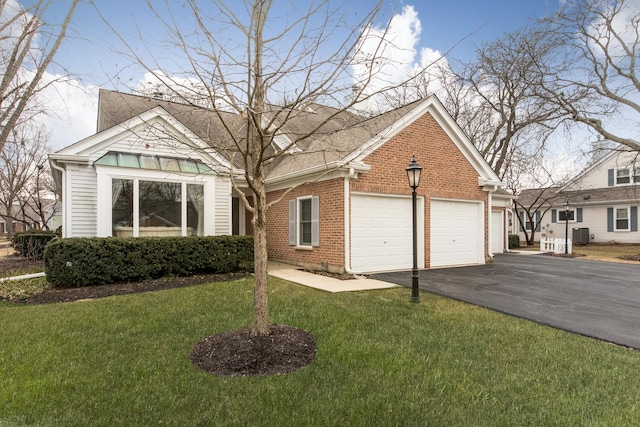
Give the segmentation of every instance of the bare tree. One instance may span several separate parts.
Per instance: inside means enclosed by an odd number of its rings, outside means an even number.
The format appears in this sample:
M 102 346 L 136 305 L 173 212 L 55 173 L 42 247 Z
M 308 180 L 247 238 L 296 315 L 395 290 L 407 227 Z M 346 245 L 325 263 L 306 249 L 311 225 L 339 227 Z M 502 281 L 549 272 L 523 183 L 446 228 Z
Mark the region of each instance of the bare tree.
M 525 28 L 505 35 L 501 38 L 478 48 L 476 60 L 462 66 L 462 70 L 445 82 L 444 103 L 489 164 L 502 179 L 509 176 L 508 170 L 513 156 L 524 153 L 535 153 L 543 149 L 548 138 L 567 118 L 567 114 L 560 108 L 537 97 L 536 85 L 539 80 L 540 64 L 549 61 L 549 57 L 555 54 L 555 45 L 538 28 Z
M 0 70 L 2 77 L 0 81 L 0 152 L 11 135 L 14 129 L 27 123 L 37 115 L 43 112 L 43 108 L 38 102 L 37 97 L 52 81 L 46 82 L 43 78 L 63 40 L 79 0 L 69 0 L 67 11 L 62 23 L 48 23 L 45 17 L 51 7 L 60 7 L 60 3 L 47 0 L 38 0 L 28 7 L 24 7 L 14 0 L 0 0 Z
M 42 130 L 38 131 L 30 128 L 28 133 L 24 130 L 15 130 L 11 133 L 12 137 L 5 142 L 4 148 L 0 153 L 0 203 L 9 227 L 8 234 L 12 235 L 14 231 L 12 225 L 13 221 L 29 224 L 46 222 L 48 219 L 44 213 L 44 207 L 46 203 L 44 195 L 48 189 L 44 187 L 47 157 L 46 136 Z M 45 218 L 36 212 L 41 211 Z M 50 197 L 54 194 L 49 192 Z
M 543 151 L 535 154 L 519 152 L 513 156 L 505 178 L 508 188 L 513 194 L 519 196 L 514 201 L 516 217 L 520 231 L 524 233 L 527 245 L 533 245 L 535 240 L 535 233 L 542 230 L 541 221 L 544 216 L 562 194 L 558 192 L 563 183 L 567 182 L 573 171 L 565 165 L 559 166 L 565 159 L 559 159 Z
M 266 213 L 270 207 L 282 200 L 291 188 L 283 192 L 278 200 L 268 200 L 266 184 L 270 166 L 282 156 L 307 156 L 310 151 L 300 151 L 296 147 L 327 132 L 327 123 L 338 117 L 353 117 L 349 110 L 372 95 L 367 91 L 377 68 L 382 47 L 373 55 L 361 56 L 356 55 L 362 37 L 366 35 L 380 9 L 382 2 L 375 3 L 370 11 L 353 13 L 359 22 L 352 26 L 345 26 L 345 3 L 336 4 L 326 0 L 306 4 L 296 3 L 285 16 L 279 16 L 272 10 L 273 0 L 246 0 L 233 5 L 226 1 L 215 0 L 208 4 L 206 11 L 197 0 L 185 0 L 186 8 L 178 9 L 166 2 L 160 11 L 155 3 L 149 6 L 159 21 L 164 24 L 181 59 L 172 60 L 172 64 L 186 64 L 185 68 L 174 69 L 157 59 L 153 64 L 143 60 L 122 36 L 131 60 L 138 63 L 170 92 L 169 98 L 197 107 L 204 105 L 215 107 L 212 111 L 224 130 L 218 140 L 206 141 L 219 152 L 226 154 L 234 166 L 230 171 L 233 186 L 252 215 L 255 263 L 253 334 L 266 336 L 270 329 L 268 318 Z M 332 105 L 323 120 L 307 121 L 307 127 L 297 132 L 284 132 L 293 121 L 310 117 L 309 105 Z M 175 14 L 187 10 L 190 28 L 180 28 Z M 365 63 L 369 72 L 354 74 L 354 65 L 361 65 Z M 325 146 L 321 153 L 329 153 L 338 148 Z M 382 46 L 384 38 L 383 34 L 376 40 Z M 389 90 L 402 84 L 390 83 Z M 333 166 L 327 165 L 327 174 Z
M 540 85 L 540 95 L 542 99 L 566 111 L 575 122 L 584 124 L 606 139 L 640 152 L 640 140 L 636 137 L 640 116 L 640 81 L 638 77 L 640 50 L 640 12 L 636 2 L 628 0 L 568 0 L 559 13 L 545 21 L 547 30 L 547 37 L 559 46 L 560 60 L 548 65 Z

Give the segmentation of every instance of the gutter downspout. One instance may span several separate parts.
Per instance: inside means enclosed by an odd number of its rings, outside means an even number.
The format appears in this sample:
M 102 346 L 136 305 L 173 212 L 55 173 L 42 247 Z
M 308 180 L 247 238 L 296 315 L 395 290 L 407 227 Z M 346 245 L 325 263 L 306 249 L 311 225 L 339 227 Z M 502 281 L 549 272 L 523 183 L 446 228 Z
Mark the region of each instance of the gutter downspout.
M 488 191 L 488 219 L 487 223 L 488 237 L 488 256 L 493 259 L 494 257 L 493 249 L 492 244 L 492 194 L 497 190 L 498 186 L 494 185 L 492 189 Z
M 62 237 L 64 238 L 68 236 L 69 229 L 67 224 L 68 220 L 67 200 L 66 193 L 66 170 L 58 165 L 56 160 L 54 160 L 49 163 L 56 170 L 60 171 L 61 175 L 60 186 L 61 184 L 61 196 L 62 218 Z
M 359 275 L 361 272 L 352 270 L 350 264 L 350 189 L 350 179 L 355 178 L 355 173 L 354 168 L 349 168 L 349 172 L 348 176 L 344 178 L 344 209 L 343 207 L 344 215 L 344 264 L 345 272 L 349 274 Z

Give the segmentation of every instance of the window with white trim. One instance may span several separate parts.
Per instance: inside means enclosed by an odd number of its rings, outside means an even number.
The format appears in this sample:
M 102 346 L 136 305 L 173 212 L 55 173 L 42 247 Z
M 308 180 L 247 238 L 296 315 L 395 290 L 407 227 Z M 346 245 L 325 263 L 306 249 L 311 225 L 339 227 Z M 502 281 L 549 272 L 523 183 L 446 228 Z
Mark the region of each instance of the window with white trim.
M 307 197 L 298 199 L 298 218 L 297 222 L 298 226 L 298 246 L 312 246 L 312 202 L 311 197 Z
M 615 208 L 614 213 L 615 211 L 615 222 L 614 220 L 615 227 L 615 231 L 629 231 L 630 227 L 629 228 L 630 220 L 629 207 L 623 207 L 621 208 Z
M 319 246 L 319 196 L 304 196 L 289 201 L 289 244 L 301 248 L 310 248 Z
M 574 208 L 570 208 L 568 212 L 563 209 L 559 209 L 558 212 L 558 221 L 561 222 L 576 222 L 576 209 Z
M 626 169 L 616 169 L 616 185 L 623 185 L 628 184 L 631 182 L 630 171 L 628 168 Z
M 177 182 L 113 178 L 111 182 L 112 202 L 111 218 L 112 222 L 112 236 L 170 236 L 203 235 L 204 203 L 203 185 Z

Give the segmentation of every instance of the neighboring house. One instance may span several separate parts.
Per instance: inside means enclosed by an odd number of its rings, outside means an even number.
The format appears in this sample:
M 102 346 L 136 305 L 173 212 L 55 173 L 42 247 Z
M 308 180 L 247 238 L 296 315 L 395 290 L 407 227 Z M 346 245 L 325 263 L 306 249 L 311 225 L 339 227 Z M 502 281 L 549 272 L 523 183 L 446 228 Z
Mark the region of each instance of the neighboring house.
M 0 236 L 7 237 L 10 231 L 9 223 L 12 223 L 13 228 L 11 231 L 14 233 L 26 231 L 32 229 L 40 229 L 44 226 L 42 223 L 37 221 L 38 216 L 33 208 L 28 205 L 23 212 L 19 207 L 14 207 L 11 216 L 6 216 L 6 210 L 0 207 Z
M 311 128 L 326 121 L 319 130 L 267 167 L 268 202 L 276 202 L 268 212 L 267 226 L 269 259 L 333 271 L 368 272 L 412 268 L 412 200 L 405 170 L 414 154 L 424 169 L 418 192 L 418 226 L 419 264 L 420 268 L 481 264 L 494 253 L 505 251 L 507 237 L 506 214 L 511 202 L 510 195 L 500 188 L 503 184 L 435 97 L 428 98 L 370 119 L 315 104 L 292 114 L 274 141 L 281 148 L 293 135 L 304 135 Z M 231 183 L 232 177 L 240 191 L 246 190 L 240 158 L 232 156 L 233 142 L 219 120 L 221 115 L 227 127 L 241 136 L 245 124 L 240 115 L 203 109 L 156 99 L 100 90 L 97 134 L 49 155 L 55 180 L 62 193 L 62 237 L 174 235 L 252 234 L 251 219 Z
M 640 243 L 640 232 L 638 232 L 638 207 L 640 203 L 640 152 L 612 151 L 593 162 L 564 186 L 546 190 L 543 203 L 535 205 L 534 222 L 527 221 L 523 210 L 518 206 L 518 212 L 528 231 L 535 227 L 537 241 L 542 237 L 564 238 L 567 224 L 569 237 L 573 239 L 574 243 L 580 244 L 589 242 L 606 243 Z M 532 206 L 533 198 L 540 194 L 539 190 L 525 190 L 518 198 L 518 202 L 525 206 Z M 518 227 L 520 237 L 525 238 L 521 223 Z M 568 216 L 564 213 L 567 201 L 569 208 Z

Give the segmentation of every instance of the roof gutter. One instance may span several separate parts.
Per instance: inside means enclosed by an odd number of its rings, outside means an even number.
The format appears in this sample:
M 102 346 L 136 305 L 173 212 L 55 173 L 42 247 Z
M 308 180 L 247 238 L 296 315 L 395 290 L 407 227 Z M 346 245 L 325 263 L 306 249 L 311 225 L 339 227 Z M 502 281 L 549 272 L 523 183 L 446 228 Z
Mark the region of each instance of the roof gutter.
M 266 180 L 266 186 L 275 186 L 284 184 L 291 181 L 299 180 L 299 179 L 316 175 L 314 179 L 319 179 L 325 175 L 328 175 L 334 172 L 347 169 L 348 174 L 352 170 L 356 172 L 368 172 L 371 168 L 371 166 L 360 162 L 352 162 L 346 163 L 338 161 L 336 161 L 329 163 L 320 165 L 305 169 L 300 170 L 273 178 Z M 307 181 L 314 181 L 311 179 Z
M 86 165 L 90 164 L 90 160 L 87 156 L 81 155 L 62 154 L 56 153 L 52 153 L 48 155 L 50 159 L 59 162 L 78 164 L 86 164 Z

